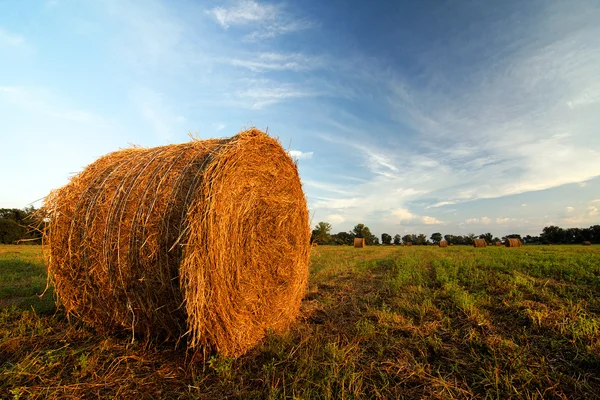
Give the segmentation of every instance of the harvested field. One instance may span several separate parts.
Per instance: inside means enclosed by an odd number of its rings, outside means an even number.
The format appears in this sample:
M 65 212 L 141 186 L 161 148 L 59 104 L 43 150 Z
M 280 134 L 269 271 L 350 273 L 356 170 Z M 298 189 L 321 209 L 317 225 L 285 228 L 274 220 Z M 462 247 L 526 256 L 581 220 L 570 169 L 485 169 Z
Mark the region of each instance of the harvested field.
M 599 246 L 526 246 L 516 253 L 499 246 L 478 249 L 468 246 L 452 246 L 442 251 L 434 246 L 370 246 L 359 252 L 349 246 L 320 246 L 312 250 L 308 291 L 301 306 L 301 316 L 286 334 L 269 334 L 254 348 L 236 359 L 212 353 L 199 358 L 168 345 L 150 346 L 127 333 L 116 335 L 100 333 L 85 323 L 68 323 L 62 310 L 47 309 L 43 299 L 25 298 L 30 292 L 41 293 L 44 288 L 44 270 L 39 246 L 0 246 L 0 398 L 217 398 L 519 398 L 538 399 L 553 398 L 594 399 L 600 391 L 597 371 L 600 367 L 600 250 Z

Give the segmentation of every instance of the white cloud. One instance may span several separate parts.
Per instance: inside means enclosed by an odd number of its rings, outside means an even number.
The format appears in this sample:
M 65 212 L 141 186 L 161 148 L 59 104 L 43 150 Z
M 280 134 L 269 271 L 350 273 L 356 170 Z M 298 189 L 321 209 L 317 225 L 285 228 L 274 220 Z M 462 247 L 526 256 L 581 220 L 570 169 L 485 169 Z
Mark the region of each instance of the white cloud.
M 296 150 L 290 150 L 289 152 L 290 156 L 299 160 L 302 159 L 308 159 L 312 158 L 313 154 L 313 152 L 304 152 Z
M 523 208 L 527 207 L 527 205 L 528 204 L 524 203 L 522 204 L 521 205 L 522 209 Z
M 429 216 L 425 216 L 421 217 L 421 223 L 428 225 L 443 224 L 445 223 L 433 217 Z
M 443 206 L 448 205 L 452 205 L 457 203 L 454 201 L 442 201 L 426 207 L 427 208 L 434 208 Z
M 15 34 L 9 32 L 0 27 L 0 45 L 4 44 L 5 45 L 12 47 L 17 47 L 22 45 L 25 44 L 25 40 L 22 36 Z
M 323 65 L 323 61 L 319 58 L 311 57 L 298 53 L 292 53 L 288 54 L 271 52 L 269 53 L 261 53 L 257 56 L 254 56 L 250 59 L 241 59 L 237 58 L 229 59 L 228 63 L 233 66 L 246 68 L 254 72 L 277 71 L 304 71 L 313 70 L 319 68 Z
M 266 4 L 251 0 L 236 0 L 228 7 L 217 6 L 207 11 L 207 14 L 211 16 L 223 29 L 227 29 L 232 26 L 247 28 L 251 29 L 250 33 L 246 35 L 246 39 L 252 41 L 263 39 L 272 38 L 276 36 L 306 29 L 313 27 L 315 23 L 305 20 L 295 18 L 286 12 L 281 5 Z
M 338 214 L 329 214 L 327 217 L 327 221 L 335 224 L 338 223 L 338 224 L 344 222 L 345 220 L 345 219 L 342 215 Z
M 574 207 L 568 206 L 566 208 L 566 212 L 568 213 L 572 213 L 575 209 Z
M 392 215 L 397 217 L 400 222 L 404 221 L 408 221 L 414 219 L 416 216 L 406 209 L 404 208 L 398 208 L 392 211 Z
M 499 224 L 506 224 L 514 220 L 513 218 L 505 217 L 500 217 L 496 218 L 496 223 Z
M 246 89 L 238 90 L 235 94 L 237 98 L 241 100 L 241 105 L 255 110 L 264 108 L 266 106 L 281 102 L 286 100 L 309 97 L 315 97 L 321 95 L 319 93 L 300 85 L 281 83 L 263 80 L 253 80 L 246 83 Z

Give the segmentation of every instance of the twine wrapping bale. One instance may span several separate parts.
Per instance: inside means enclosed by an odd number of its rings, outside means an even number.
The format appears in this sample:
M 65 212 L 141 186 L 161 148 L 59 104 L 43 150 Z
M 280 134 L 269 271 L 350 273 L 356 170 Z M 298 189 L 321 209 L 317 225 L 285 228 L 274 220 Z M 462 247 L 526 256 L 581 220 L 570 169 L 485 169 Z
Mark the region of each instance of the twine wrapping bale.
M 591 246 L 591 242 L 589 241 L 584 241 L 583 244 L 585 246 Z
M 485 239 L 474 239 L 473 242 L 474 247 L 478 248 L 482 247 L 486 247 L 487 245 Z
M 365 246 L 365 240 L 362 238 L 354 238 L 354 247 L 357 248 L 364 248 Z
M 126 329 L 150 338 L 178 339 L 185 337 L 189 348 L 210 348 L 226 356 L 239 356 L 253 346 L 270 330 L 281 333 L 296 318 L 307 283 L 310 236 L 307 208 L 296 165 L 278 141 L 253 128 L 229 139 L 195 140 L 189 143 L 147 149 L 131 148 L 111 153 L 95 161 L 66 185 L 48 195 L 44 207 L 51 219 L 44 242 L 49 273 L 59 300 L 69 315 L 75 315 L 103 332 Z
M 446 240 L 442 240 L 441 242 L 440 240 L 439 247 L 448 247 L 448 242 Z
M 505 246 L 508 247 L 522 247 L 522 243 L 519 239 L 515 238 L 507 238 L 505 241 Z

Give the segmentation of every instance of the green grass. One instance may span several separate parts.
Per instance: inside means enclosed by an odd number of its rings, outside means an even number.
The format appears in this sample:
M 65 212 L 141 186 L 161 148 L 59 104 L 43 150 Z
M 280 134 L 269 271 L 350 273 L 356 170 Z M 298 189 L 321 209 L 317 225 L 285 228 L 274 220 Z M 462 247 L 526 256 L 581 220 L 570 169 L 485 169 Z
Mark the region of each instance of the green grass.
M 566 246 L 509 248 L 435 247 L 368 247 L 364 249 L 320 246 L 313 249 L 309 285 L 299 320 L 286 335 L 268 335 L 254 350 L 236 360 L 209 354 L 203 359 L 173 348 L 172 344 L 149 346 L 139 342 L 131 343 L 131 337 L 101 335 L 77 321 L 69 322 L 52 308 L 42 313 L 44 300 L 37 297 L 46 285 L 38 246 L 3 246 L 0 253 L 0 398 L 62 398 L 66 397 L 139 398 L 469 398 L 597 398 L 600 391 L 600 247 Z

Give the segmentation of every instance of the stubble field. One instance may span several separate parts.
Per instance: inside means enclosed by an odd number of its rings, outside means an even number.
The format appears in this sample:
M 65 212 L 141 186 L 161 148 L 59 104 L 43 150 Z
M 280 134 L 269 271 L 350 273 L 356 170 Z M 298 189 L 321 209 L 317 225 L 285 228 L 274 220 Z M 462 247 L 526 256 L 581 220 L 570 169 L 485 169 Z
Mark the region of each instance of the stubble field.
M 259 346 L 236 360 L 209 354 L 204 360 L 168 343 L 156 345 L 132 340 L 127 334 L 103 336 L 75 320 L 68 321 L 59 308 L 54 307 L 52 287 L 39 299 L 47 284 L 40 246 L 0 246 L 0 398 L 423 398 L 598 398 L 600 391 L 600 246 L 528 246 L 521 248 L 424 247 L 375 246 L 361 249 L 322 246 L 312 249 L 309 285 L 298 322 L 283 336 L 268 335 Z

